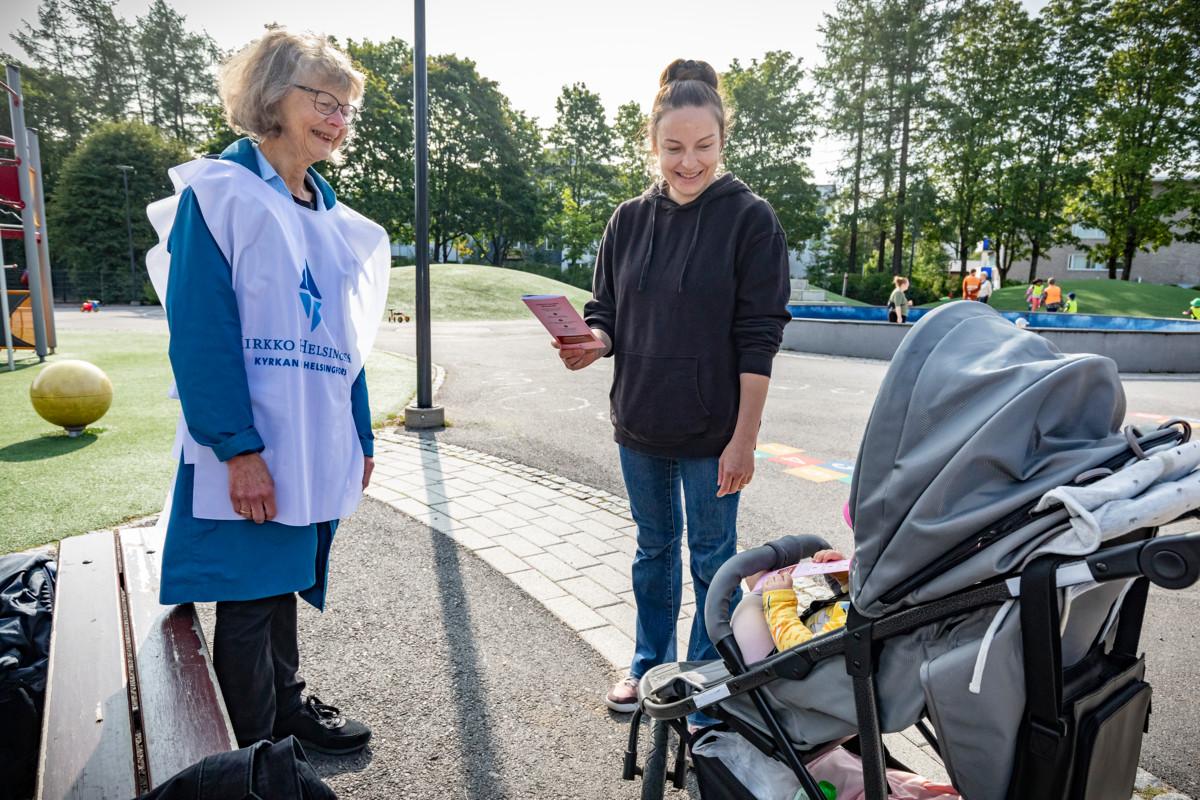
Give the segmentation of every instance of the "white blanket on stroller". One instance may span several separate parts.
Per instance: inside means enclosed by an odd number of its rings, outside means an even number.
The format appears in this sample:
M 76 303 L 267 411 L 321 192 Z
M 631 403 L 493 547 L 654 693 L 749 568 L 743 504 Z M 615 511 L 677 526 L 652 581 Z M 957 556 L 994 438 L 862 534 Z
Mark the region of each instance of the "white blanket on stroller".
M 1042 511 L 1056 504 L 1064 506 L 1070 514 L 1070 529 L 1054 539 L 1040 552 L 1055 552 L 1067 555 L 1081 555 L 1093 552 L 1105 541 L 1143 527 L 1153 527 L 1171 522 L 1200 506 L 1200 440 L 1150 453 L 1147 457 L 1096 482 L 1085 486 L 1062 486 L 1049 491 L 1042 497 L 1035 510 Z

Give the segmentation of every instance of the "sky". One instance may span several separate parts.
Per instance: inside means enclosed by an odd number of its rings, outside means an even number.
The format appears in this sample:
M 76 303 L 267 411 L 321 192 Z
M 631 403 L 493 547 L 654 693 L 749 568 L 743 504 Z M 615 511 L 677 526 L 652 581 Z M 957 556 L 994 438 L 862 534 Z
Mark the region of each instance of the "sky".
M 834 10 L 835 0 L 690 0 L 666 3 L 647 0 L 427 0 L 426 45 L 431 54 L 452 53 L 475 61 L 481 74 L 497 82 L 514 105 L 548 126 L 553 122 L 555 101 L 563 86 L 581 81 L 600 95 L 611 118 L 620 104 L 634 99 L 647 109 L 655 93 L 660 72 L 675 57 L 703 59 L 723 72 L 735 58 L 745 64 L 771 50 L 789 50 L 810 66 L 819 60 L 820 25 L 825 12 Z M 378 0 L 242 0 L 169 0 L 194 29 L 203 28 L 225 49 L 238 47 L 258 35 L 265 23 L 274 22 L 344 38 L 381 40 L 395 36 L 413 42 L 413 3 Z M 10 37 L 21 19 L 35 19 L 38 0 L 0 0 L 0 50 L 16 51 Z M 817 141 L 810 162 L 818 181 L 826 180 L 838 157 L 836 142 Z M 146 12 L 151 0 L 117 0 L 118 13 L 130 20 Z M 1021 0 L 1032 13 L 1046 0 Z

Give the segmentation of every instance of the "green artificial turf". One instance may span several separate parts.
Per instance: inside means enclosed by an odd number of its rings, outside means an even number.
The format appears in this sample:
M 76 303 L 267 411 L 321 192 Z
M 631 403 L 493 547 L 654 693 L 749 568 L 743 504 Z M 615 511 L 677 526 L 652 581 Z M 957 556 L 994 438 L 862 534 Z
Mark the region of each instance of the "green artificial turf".
M 60 332 L 58 352 L 47 360 L 49 364 L 73 357 L 90 361 L 105 371 L 114 385 L 113 403 L 106 415 L 75 439 L 38 417 L 29 401 L 29 388 L 42 366 L 25 358 L 16 372 L 0 369 L 0 521 L 0 553 L 22 550 L 93 529 L 104 528 L 160 510 L 171 480 L 174 464 L 171 453 L 179 410 L 178 402 L 166 397 L 171 378 L 164 335 L 142 333 L 96 332 L 85 334 Z M 376 351 L 367 363 L 373 422 L 379 423 L 405 408 L 415 389 L 415 364 L 406 358 Z

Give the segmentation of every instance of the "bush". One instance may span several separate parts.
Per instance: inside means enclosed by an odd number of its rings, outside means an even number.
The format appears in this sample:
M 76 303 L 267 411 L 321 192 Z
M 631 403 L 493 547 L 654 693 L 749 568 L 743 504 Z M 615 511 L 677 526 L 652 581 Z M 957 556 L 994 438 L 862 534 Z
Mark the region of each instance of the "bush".
M 98 298 L 104 303 L 125 302 L 142 299 L 145 254 L 158 240 L 144 210 L 148 204 L 174 192 L 166 170 L 190 158 L 185 146 L 164 136 L 157 128 L 137 122 L 111 122 L 98 126 L 64 162 L 47 209 L 48 225 L 56 261 L 66 264 L 72 288 L 80 295 Z M 128 175 L 128 198 L 137 272 L 130 274 L 128 235 L 126 228 L 125 191 L 118 163 L 135 167 Z

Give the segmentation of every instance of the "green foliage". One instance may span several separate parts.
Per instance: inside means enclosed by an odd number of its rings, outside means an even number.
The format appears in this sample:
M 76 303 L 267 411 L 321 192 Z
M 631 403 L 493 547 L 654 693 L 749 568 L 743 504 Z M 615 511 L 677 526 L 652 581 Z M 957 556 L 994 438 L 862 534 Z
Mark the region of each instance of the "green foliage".
M 563 262 L 578 263 L 584 259 L 593 245 L 603 233 L 604 221 L 578 204 L 575 200 L 569 187 L 563 187 L 561 197 L 561 210 L 556 219 L 563 246 Z
M 997 177 L 999 166 L 1012 161 L 1011 134 L 1024 111 L 1029 74 L 1041 56 L 1029 48 L 1033 24 L 1017 0 L 966 3 L 950 24 L 950 37 L 954 44 L 946 49 L 933 96 L 933 131 L 927 143 L 932 149 L 935 178 L 942 189 L 942 216 L 954 230 L 957 259 L 963 267 L 983 234 L 994 236 L 1007 225 L 1002 216 L 1014 209 L 999 196 L 1006 187 Z
M 366 77 L 362 110 L 356 121 L 354 135 L 345 146 L 343 165 L 338 169 L 326 164 L 327 178 L 346 203 L 384 227 L 393 240 L 411 241 L 413 216 L 413 164 L 412 53 L 408 44 L 396 37 L 379 43 L 350 40 L 345 45 L 346 50 Z
M 556 119 L 548 134 L 547 181 L 555 212 L 551 224 L 555 240 L 564 247 L 564 260 L 578 261 L 598 240 L 616 204 L 613 194 L 621 190 L 618 173 L 611 163 L 617 152 L 613 131 L 607 123 L 601 98 L 582 83 L 564 86 L 556 104 Z
M 584 208 L 598 203 L 606 205 L 612 186 L 612 171 L 609 163 L 615 154 L 614 133 L 607 123 L 603 104 L 598 94 L 589 90 L 584 83 L 564 86 L 556 104 L 556 118 L 548 136 L 551 151 L 549 156 L 550 168 L 557 195 L 563 186 L 569 189 L 573 198 Z
M 199 107 L 198 112 L 203 121 L 202 140 L 198 146 L 197 151 L 199 155 L 214 154 L 219 154 L 243 136 L 228 126 L 223 108 L 215 103 Z
M 642 194 L 651 183 L 650 156 L 647 139 L 647 117 L 634 100 L 618 106 L 614 130 L 617 142 L 617 152 L 616 165 L 618 185 L 618 196 L 622 198 L 631 198 Z
M 769 201 L 776 212 L 791 247 L 800 249 L 825 226 L 819 210 L 819 199 L 810 170 L 803 160 L 809 155 L 815 121 L 814 96 L 802 87 L 805 75 L 800 59 L 785 51 L 773 51 L 744 67 L 736 58 L 722 78 L 722 85 L 735 119 L 724 150 L 724 165 L 754 191 Z
M 1195 208 L 1200 202 L 1193 175 L 1188 179 L 1185 174 L 1200 167 L 1200 116 L 1196 109 L 1196 93 L 1200 80 L 1200 13 L 1196 5 L 1178 0 L 1114 0 L 1104 23 L 1104 45 L 1109 54 L 1097 82 L 1098 109 L 1090 144 L 1095 153 L 1090 178 L 1076 207 L 1080 220 L 1105 232 L 1109 240 L 1099 255 L 1109 264 L 1109 277 L 1115 277 L 1119 262 L 1123 280 L 1129 280 L 1136 251 L 1153 251 L 1179 237 L 1168 221 L 1182 210 Z
M 136 63 L 137 48 L 133 46 L 132 26 L 116 14 L 116 0 L 66 0 L 66 7 L 74 21 L 75 37 L 82 57 L 80 77 L 85 82 L 88 103 L 102 121 L 124 119 L 132 107 L 137 108 L 139 114 L 143 114 L 140 80 L 140 66 Z
M 188 159 L 189 155 L 181 143 L 164 137 L 156 128 L 137 122 L 112 122 L 100 124 L 65 162 L 47 213 L 55 264 L 67 267 L 73 289 L 80 294 L 95 297 L 106 303 L 141 299 L 145 252 L 158 241 L 145 212 L 147 204 L 174 192 L 166 170 Z M 129 214 L 132 226 L 136 271 L 131 277 L 126 221 L 126 209 L 122 175 L 116 165 L 131 165 L 135 169 L 129 173 Z
M 219 53 L 215 43 L 206 33 L 196 34 L 185 28 L 186 19 L 163 0 L 154 0 L 145 16 L 138 18 L 136 31 L 137 53 L 141 60 L 141 71 L 144 77 L 143 98 L 146 121 L 166 131 L 175 138 L 191 146 L 200 143 L 204 130 L 203 108 L 212 106 L 217 99 L 212 71 Z

